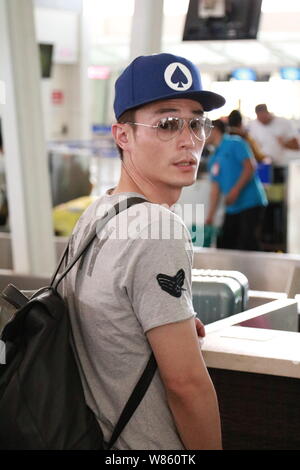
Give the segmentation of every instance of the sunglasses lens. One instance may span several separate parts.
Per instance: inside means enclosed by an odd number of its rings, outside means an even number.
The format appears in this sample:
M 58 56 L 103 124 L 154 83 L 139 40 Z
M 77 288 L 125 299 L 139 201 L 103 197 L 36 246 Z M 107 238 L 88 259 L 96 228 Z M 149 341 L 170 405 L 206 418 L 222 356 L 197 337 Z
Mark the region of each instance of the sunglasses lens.
M 182 126 L 181 121 L 182 120 L 178 118 L 174 118 L 170 117 L 171 118 L 165 118 L 160 120 L 157 127 L 158 136 L 161 140 L 166 141 L 170 140 L 176 136 L 179 130 Z
M 212 125 L 211 121 L 207 118 L 195 118 L 190 121 L 190 128 L 193 133 L 198 140 L 204 140 L 208 138 L 211 132 Z
M 174 138 L 183 128 L 185 124 L 185 120 L 181 118 L 173 117 L 168 117 L 160 120 L 157 125 L 157 134 L 160 140 L 164 141 L 168 141 Z M 190 120 L 189 125 L 190 129 L 195 137 L 199 140 L 202 141 L 208 138 L 211 132 L 212 125 L 211 121 L 207 118 L 195 118 Z

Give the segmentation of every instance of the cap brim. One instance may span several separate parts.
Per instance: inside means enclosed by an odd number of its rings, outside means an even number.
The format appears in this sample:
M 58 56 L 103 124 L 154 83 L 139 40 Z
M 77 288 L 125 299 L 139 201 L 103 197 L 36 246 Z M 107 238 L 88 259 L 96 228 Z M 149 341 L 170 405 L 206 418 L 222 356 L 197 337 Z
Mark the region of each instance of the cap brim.
M 185 93 L 181 96 L 183 97 L 196 100 L 197 101 L 203 106 L 204 111 L 210 111 L 214 109 L 218 109 L 224 105 L 226 101 L 224 97 L 216 93 L 208 91 L 194 91 L 196 92 Z
M 198 102 L 202 105 L 204 111 L 210 111 L 214 109 L 218 109 L 224 105 L 226 101 L 224 97 L 216 93 L 209 91 L 192 91 L 190 92 L 186 91 L 181 93 L 179 92 L 171 93 L 167 95 L 159 96 L 154 99 L 144 100 L 140 102 L 136 102 L 134 107 L 132 108 L 129 107 L 121 111 L 116 114 L 117 120 L 125 111 L 154 102 L 164 100 L 181 98 L 190 99 L 194 100 Z
M 167 96 L 162 97 L 159 99 L 171 99 L 182 98 L 191 99 L 199 102 L 202 106 L 204 111 L 210 111 L 214 109 L 218 109 L 224 105 L 226 101 L 224 97 L 216 93 L 209 91 L 193 91 L 189 92 L 188 91 L 180 93 L 180 92 L 173 93 Z

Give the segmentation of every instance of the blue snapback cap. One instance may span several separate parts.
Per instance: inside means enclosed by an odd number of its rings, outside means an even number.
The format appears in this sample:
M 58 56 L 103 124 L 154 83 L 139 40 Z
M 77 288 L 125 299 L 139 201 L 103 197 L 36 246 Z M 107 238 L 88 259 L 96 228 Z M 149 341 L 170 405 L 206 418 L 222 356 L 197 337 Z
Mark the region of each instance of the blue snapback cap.
M 224 105 L 225 99 L 220 95 L 213 92 L 203 90 L 200 75 L 195 65 L 187 59 L 167 53 L 148 55 L 138 57 L 124 70 L 115 83 L 115 91 L 114 110 L 117 119 L 127 110 L 159 100 L 179 98 L 183 98 L 192 99 L 199 102 L 203 107 L 204 111 L 209 111 L 220 107 Z

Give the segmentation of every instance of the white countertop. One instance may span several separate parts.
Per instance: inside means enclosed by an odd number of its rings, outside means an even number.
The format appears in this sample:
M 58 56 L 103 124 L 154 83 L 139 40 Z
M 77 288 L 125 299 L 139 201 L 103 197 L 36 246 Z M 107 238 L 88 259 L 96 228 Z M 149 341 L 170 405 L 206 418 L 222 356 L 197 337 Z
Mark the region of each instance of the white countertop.
M 236 325 L 242 322 L 269 313 L 279 315 L 297 315 L 297 302 L 292 299 L 280 299 L 210 324 L 205 326 L 206 334 L 202 350 L 207 367 L 233 370 L 289 377 L 300 378 L 300 333 L 296 332 L 256 328 Z

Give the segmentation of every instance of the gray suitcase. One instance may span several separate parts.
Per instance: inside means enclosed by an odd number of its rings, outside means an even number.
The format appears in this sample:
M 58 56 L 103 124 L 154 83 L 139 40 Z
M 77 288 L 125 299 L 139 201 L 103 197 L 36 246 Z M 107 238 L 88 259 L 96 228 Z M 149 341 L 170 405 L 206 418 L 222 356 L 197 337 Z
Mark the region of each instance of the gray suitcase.
M 242 312 L 246 309 L 248 300 L 248 291 L 249 287 L 247 278 L 241 273 L 237 271 L 193 269 L 192 274 L 192 288 L 194 309 L 200 319 L 205 324 L 211 323 L 220 319 Z

